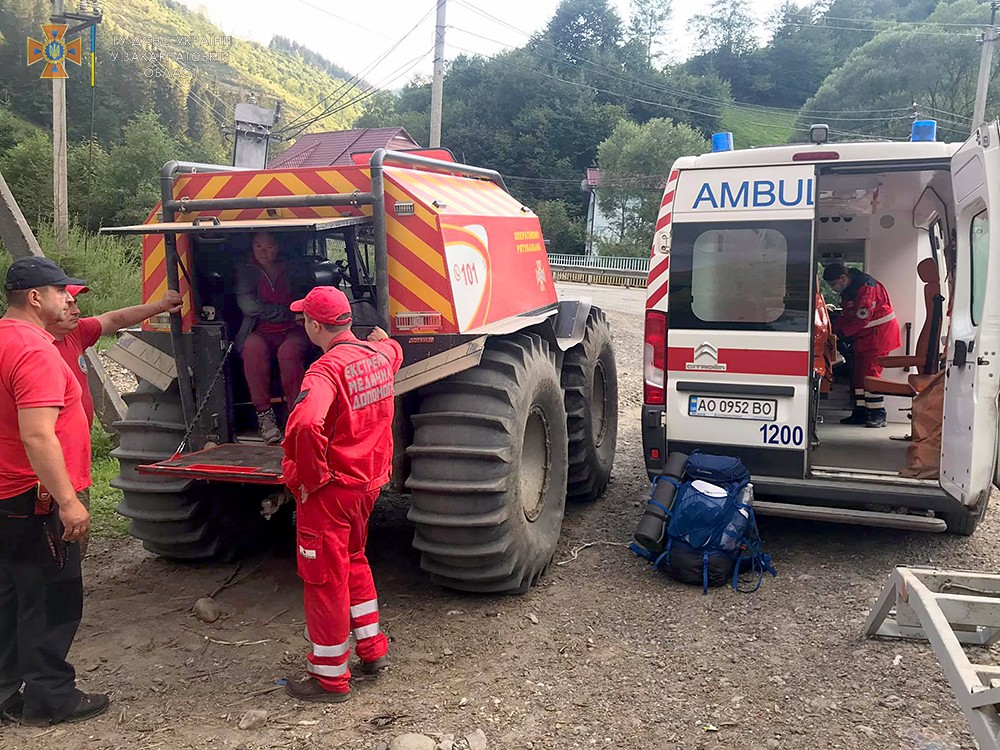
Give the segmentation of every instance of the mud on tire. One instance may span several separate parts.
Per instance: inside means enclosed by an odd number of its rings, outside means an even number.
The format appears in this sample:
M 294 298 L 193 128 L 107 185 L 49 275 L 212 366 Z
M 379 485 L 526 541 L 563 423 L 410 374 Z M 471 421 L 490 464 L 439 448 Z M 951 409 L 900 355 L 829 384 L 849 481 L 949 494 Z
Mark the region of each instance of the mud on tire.
M 413 416 L 414 438 L 408 452 L 412 467 L 406 485 L 413 493 L 408 517 L 416 526 L 413 546 L 421 552 L 421 567 L 446 587 L 473 592 L 525 591 L 536 581 L 550 563 L 560 534 L 565 506 L 567 466 L 566 414 L 554 355 L 541 337 L 529 333 L 490 339 L 480 365 L 422 389 L 419 411 Z
M 601 496 L 606 488 L 612 472 L 617 438 L 618 416 L 618 384 L 616 363 L 610 327 L 603 311 L 598 308 L 592 308 L 588 317 L 583 341 L 565 353 L 561 377 L 567 415 L 568 443 L 568 474 L 567 497 L 570 501 L 592 501 Z
M 119 446 L 110 453 L 119 461 L 119 475 L 112 480 L 111 486 L 122 491 L 123 499 L 116 510 L 131 521 L 129 533 L 142 541 L 145 548 L 158 556 L 181 560 L 195 560 L 222 557 L 232 559 L 253 546 L 262 538 L 264 521 L 258 513 L 259 503 L 248 488 L 210 486 L 189 480 L 138 474 L 137 467 L 169 458 L 175 451 L 185 432 L 176 383 L 165 393 L 146 381 L 140 381 L 136 391 L 123 397 L 128 407 L 125 419 L 114 424 L 119 434 Z

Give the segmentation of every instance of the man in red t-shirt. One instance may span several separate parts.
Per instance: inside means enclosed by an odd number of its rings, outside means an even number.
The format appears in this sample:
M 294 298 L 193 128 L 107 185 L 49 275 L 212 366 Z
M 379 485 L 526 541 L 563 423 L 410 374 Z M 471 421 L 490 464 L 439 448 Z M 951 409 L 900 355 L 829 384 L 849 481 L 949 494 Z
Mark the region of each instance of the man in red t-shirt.
M 78 542 L 89 531 L 89 514 L 76 495 L 90 486 L 90 435 L 79 384 L 56 350 L 47 328 L 68 317 L 71 298 L 65 286 L 85 283 L 67 276 L 55 263 L 42 257 L 16 259 L 7 272 L 5 285 L 9 310 L 0 323 L 0 712 L 34 726 L 87 719 L 104 711 L 110 703 L 106 695 L 86 694 L 76 689 L 74 669 L 66 660 L 82 615 L 83 595 Z
M 141 323 L 149 318 L 162 313 L 173 313 L 181 311 L 182 299 L 180 293 L 169 289 L 159 301 L 111 311 L 92 317 L 82 318 L 77 301 L 78 296 L 89 291 L 88 286 L 76 285 L 67 285 L 66 290 L 72 298 L 67 318 L 48 327 L 48 331 L 55 339 L 55 346 L 80 383 L 83 390 L 83 404 L 89 423 L 93 425 L 94 411 L 93 398 L 88 386 L 87 375 L 88 367 L 84 351 L 96 344 L 100 337 Z
M 87 377 L 88 369 L 85 351 L 96 344 L 100 337 L 140 323 L 156 314 L 180 312 L 182 299 L 179 293 L 169 289 L 162 299 L 157 302 L 112 311 L 93 317 L 82 318 L 77 302 L 78 295 L 90 291 L 87 286 L 67 285 L 66 290 L 72 298 L 67 317 L 46 328 L 53 337 L 55 346 L 82 387 L 82 403 L 88 419 L 88 425 L 93 426 L 94 404 Z M 80 500 L 89 511 L 90 501 L 89 488 L 79 493 Z M 80 540 L 81 557 L 85 556 L 88 548 L 88 536 Z

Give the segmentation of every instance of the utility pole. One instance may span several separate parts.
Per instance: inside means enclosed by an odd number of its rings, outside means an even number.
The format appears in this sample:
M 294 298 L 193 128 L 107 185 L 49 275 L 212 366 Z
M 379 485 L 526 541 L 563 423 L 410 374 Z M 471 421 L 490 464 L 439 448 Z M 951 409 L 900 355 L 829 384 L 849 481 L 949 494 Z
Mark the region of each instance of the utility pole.
M 989 27 L 982 33 L 981 40 L 982 49 L 972 127 L 973 135 L 985 120 L 986 101 L 992 68 L 993 47 L 999 36 L 995 25 L 997 12 L 1000 3 L 993 1 L 991 5 L 991 18 Z
M 54 249 L 57 254 L 64 254 L 68 249 L 69 218 L 68 213 L 67 154 L 66 87 L 66 78 L 54 78 L 52 82 L 53 86 L 53 185 Z M 65 0 L 53 0 L 53 18 L 60 22 L 65 16 Z
M 444 64 L 446 0 L 437 0 L 437 7 L 435 37 L 435 49 L 433 65 L 433 76 L 430 121 L 430 148 L 440 148 L 441 139 Z

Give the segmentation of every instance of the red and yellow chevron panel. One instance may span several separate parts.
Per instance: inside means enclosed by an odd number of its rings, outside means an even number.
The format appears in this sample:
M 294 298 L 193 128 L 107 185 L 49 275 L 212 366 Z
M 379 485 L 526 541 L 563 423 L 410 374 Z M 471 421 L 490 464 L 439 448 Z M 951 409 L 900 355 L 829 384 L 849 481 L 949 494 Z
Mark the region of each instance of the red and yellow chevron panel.
M 385 168 L 385 196 L 391 333 L 454 333 L 470 331 L 520 313 L 555 303 L 557 298 L 537 217 L 492 182 L 406 169 Z M 363 192 L 371 191 L 369 170 L 358 166 L 330 168 L 185 174 L 174 182 L 174 199 L 200 199 Z M 185 221 L 214 215 L 221 221 L 371 215 L 371 206 L 341 206 L 189 212 L 182 215 Z M 143 244 L 143 300 L 156 300 L 167 290 L 163 235 L 146 235 Z M 396 315 L 408 313 L 438 313 L 441 321 L 429 329 L 396 329 Z M 182 273 L 181 290 L 185 300 L 183 316 L 185 330 L 189 330 L 194 318 L 190 303 L 190 292 Z M 178 235 L 178 252 L 182 263 L 189 267 L 189 239 Z M 158 210 L 151 213 L 146 223 L 156 222 Z

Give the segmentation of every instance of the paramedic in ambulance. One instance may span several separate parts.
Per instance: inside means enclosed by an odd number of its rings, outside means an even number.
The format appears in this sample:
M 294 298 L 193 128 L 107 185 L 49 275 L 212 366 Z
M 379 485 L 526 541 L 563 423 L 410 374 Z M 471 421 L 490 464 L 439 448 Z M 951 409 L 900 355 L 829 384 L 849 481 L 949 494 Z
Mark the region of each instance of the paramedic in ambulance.
M 301 326 L 297 325 L 289 306 L 295 298 L 289 266 L 279 255 L 279 247 L 274 234 L 259 231 L 252 239 L 252 259 L 239 268 L 237 274 L 237 302 L 244 317 L 236 339 L 236 346 L 242 357 L 245 376 L 257 416 L 260 436 L 269 444 L 280 444 L 281 433 L 272 405 L 272 360 L 277 360 L 284 398 L 289 410 L 298 394 L 305 371 L 305 361 L 310 344 Z
M 350 698 L 349 639 L 353 629 L 361 676 L 376 677 L 387 665 L 388 641 L 380 629 L 377 593 L 365 551 L 369 517 L 381 489 L 389 481 L 393 453 L 394 379 L 403 359 L 401 346 L 377 326 L 365 341 L 359 341 L 351 331 L 352 311 L 346 295 L 335 287 L 322 285 L 291 305 L 291 310 L 304 316 L 305 335 L 325 353 L 309 368 L 287 423 L 282 466 L 285 483 L 296 499 L 297 569 L 303 581 L 306 626 L 312 646 L 307 665 L 307 676 L 301 681 L 287 681 L 286 693 L 302 701 L 341 702 Z
M 850 416 L 841 420 L 843 424 L 858 425 L 875 428 L 887 426 L 883 396 L 865 391 L 865 377 L 879 377 L 883 369 L 879 360 L 901 345 L 900 329 L 887 292 L 881 283 L 859 270 L 836 263 L 825 266 L 823 277 L 842 298 L 842 313 L 833 323 L 833 333 L 850 341 L 853 358 L 851 379 L 854 399 L 854 408 Z

